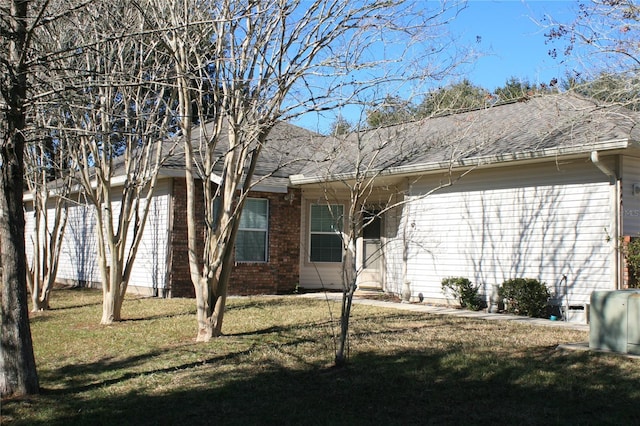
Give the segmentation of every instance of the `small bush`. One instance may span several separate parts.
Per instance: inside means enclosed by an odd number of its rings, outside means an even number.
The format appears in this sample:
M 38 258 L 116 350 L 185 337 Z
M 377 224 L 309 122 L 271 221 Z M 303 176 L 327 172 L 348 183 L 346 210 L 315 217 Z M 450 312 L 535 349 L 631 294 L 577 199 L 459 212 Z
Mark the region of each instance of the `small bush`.
M 624 253 L 629 269 L 630 277 L 629 288 L 638 288 L 640 285 L 640 237 L 635 238 L 631 238 L 629 242 L 623 246 L 623 255 Z
M 458 300 L 461 306 L 467 309 L 478 311 L 482 306 L 482 302 L 478 294 L 479 286 L 474 286 L 469 279 L 462 277 L 450 277 L 448 278 L 444 278 L 441 283 L 443 293 L 449 293 Z
M 546 313 L 546 308 L 550 293 L 545 284 L 536 279 L 524 278 L 507 279 L 498 290 L 499 297 L 505 301 L 505 310 L 510 313 L 535 317 L 544 317 Z

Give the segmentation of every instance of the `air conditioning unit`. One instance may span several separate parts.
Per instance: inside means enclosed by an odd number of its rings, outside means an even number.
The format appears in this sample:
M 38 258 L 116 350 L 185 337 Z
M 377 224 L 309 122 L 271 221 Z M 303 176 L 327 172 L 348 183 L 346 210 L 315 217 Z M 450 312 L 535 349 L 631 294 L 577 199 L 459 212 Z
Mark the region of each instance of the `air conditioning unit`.
M 609 291 L 595 291 L 591 294 L 590 307 L 590 324 L 589 347 L 593 349 L 608 350 L 621 353 L 640 355 L 640 290 L 636 289 Z

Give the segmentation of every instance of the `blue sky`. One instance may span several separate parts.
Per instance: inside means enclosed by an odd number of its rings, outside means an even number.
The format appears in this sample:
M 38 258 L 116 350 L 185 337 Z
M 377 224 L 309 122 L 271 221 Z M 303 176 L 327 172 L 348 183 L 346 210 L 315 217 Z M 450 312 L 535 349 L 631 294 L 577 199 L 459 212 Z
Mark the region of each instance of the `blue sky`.
M 545 15 L 551 15 L 556 21 L 567 22 L 573 21 L 578 4 L 577 0 L 537 1 L 511 0 L 469 0 L 467 6 L 448 26 L 450 37 L 455 38 L 457 46 L 468 46 L 479 54 L 479 58 L 450 76 L 448 80 L 426 82 L 425 87 L 419 89 L 414 92 L 412 88 L 405 85 L 390 93 L 406 98 L 416 93 L 422 93 L 430 88 L 441 87 L 467 78 L 474 84 L 491 91 L 502 85 L 512 77 L 535 84 L 548 83 L 554 78 L 560 80 L 565 77 L 568 68 L 559 57 L 555 59 L 549 56 L 548 51 L 555 46 L 561 52 L 560 44 L 550 45 L 546 43 L 545 29 L 535 21 L 541 21 Z M 308 114 L 296 120 L 297 124 L 323 133 L 328 131 L 338 112 L 328 112 L 320 115 Z M 339 113 L 353 124 L 359 121 L 359 107 L 344 107 Z
M 471 82 L 491 90 L 504 84 L 508 78 L 513 77 L 535 83 L 547 83 L 554 77 L 560 79 L 565 76 L 565 68 L 560 59 L 553 59 L 547 53 L 552 46 L 545 44 L 544 29 L 532 20 L 541 20 L 544 15 L 548 14 L 561 21 L 570 21 L 577 6 L 577 1 L 514 1 L 470 0 L 466 9 L 451 24 L 450 32 L 460 36 L 462 42 L 473 43 L 479 38 L 478 48 L 484 52 L 484 56 L 477 61 L 467 76 Z

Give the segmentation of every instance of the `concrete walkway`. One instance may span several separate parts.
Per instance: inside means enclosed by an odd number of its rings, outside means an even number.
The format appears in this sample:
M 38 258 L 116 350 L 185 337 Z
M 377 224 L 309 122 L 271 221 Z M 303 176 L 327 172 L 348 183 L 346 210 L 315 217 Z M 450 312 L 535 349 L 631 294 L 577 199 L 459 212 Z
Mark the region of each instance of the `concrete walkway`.
M 538 318 L 534 318 L 498 313 L 488 313 L 484 311 L 474 311 L 437 306 L 421 303 L 402 303 L 378 300 L 369 298 L 365 295 L 356 293 L 354 297 L 354 303 L 358 304 L 403 310 L 408 311 L 433 314 L 438 315 L 447 315 L 487 320 L 502 321 L 509 321 L 539 326 L 552 327 L 558 327 L 589 332 L 589 325 L 562 321 L 552 321 L 548 319 Z M 313 293 L 304 293 L 299 297 L 305 297 L 319 299 L 340 299 L 343 293 L 337 292 L 315 292 Z

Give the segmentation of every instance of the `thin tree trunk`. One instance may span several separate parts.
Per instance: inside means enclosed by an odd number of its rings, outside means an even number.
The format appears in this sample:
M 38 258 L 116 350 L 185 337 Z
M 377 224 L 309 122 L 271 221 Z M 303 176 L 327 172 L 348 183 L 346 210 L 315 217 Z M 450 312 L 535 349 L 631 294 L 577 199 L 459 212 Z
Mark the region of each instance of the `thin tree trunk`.
M 349 322 L 353 297 L 356 286 L 353 283 L 348 289 L 344 289 L 343 292 L 341 315 L 340 326 L 341 324 L 339 344 L 334 361 L 336 366 L 340 367 L 345 365 L 347 361 L 347 345 L 349 329 Z
M 214 298 L 213 311 L 211 315 L 212 321 L 212 337 L 218 337 L 222 335 L 222 327 L 226 304 L 228 288 L 228 284 L 233 266 L 233 250 L 227 249 L 222 262 L 219 278 L 216 283 Z M 232 234 L 230 238 L 231 241 L 235 241 L 235 235 L 237 231 L 238 222 L 237 218 L 234 222 Z M 231 242 L 230 247 L 234 247 L 236 245 Z
M 58 199 L 56 202 L 54 224 L 50 232 L 48 228 L 46 216 L 45 217 L 45 245 L 43 245 L 44 258 L 42 261 L 46 266 L 42 279 L 38 301 L 38 308 L 41 310 L 46 310 L 50 308 L 49 299 L 50 301 L 50 295 L 56 280 L 62 244 L 68 218 L 68 210 L 64 200 Z M 47 204 L 45 199 L 42 204 L 42 207 L 46 213 Z M 66 184 L 64 188 L 69 188 Z
M 47 195 L 43 195 L 38 191 L 34 191 L 34 199 L 35 227 L 33 234 L 35 239 L 33 243 L 33 257 L 29 268 L 27 258 L 27 278 L 28 288 L 31 294 L 32 306 L 31 312 L 36 312 L 49 309 L 50 295 L 56 280 L 61 247 L 67 220 L 67 209 L 59 199 L 56 204 L 54 224 L 51 229 L 48 228 Z
M 205 277 L 199 277 L 199 280 L 194 285 L 196 299 L 198 331 L 196 337 L 196 342 L 207 342 L 212 334 L 211 331 L 212 327 L 209 321 L 208 308 L 210 303 L 208 295 L 208 290 L 209 286 Z
M 200 277 L 196 290 L 197 309 L 198 331 L 196 339 L 197 342 L 208 342 L 211 338 L 221 336 L 221 332 L 227 296 L 226 291 L 226 280 L 224 281 L 219 277 L 212 279 L 208 279 L 205 277 Z

